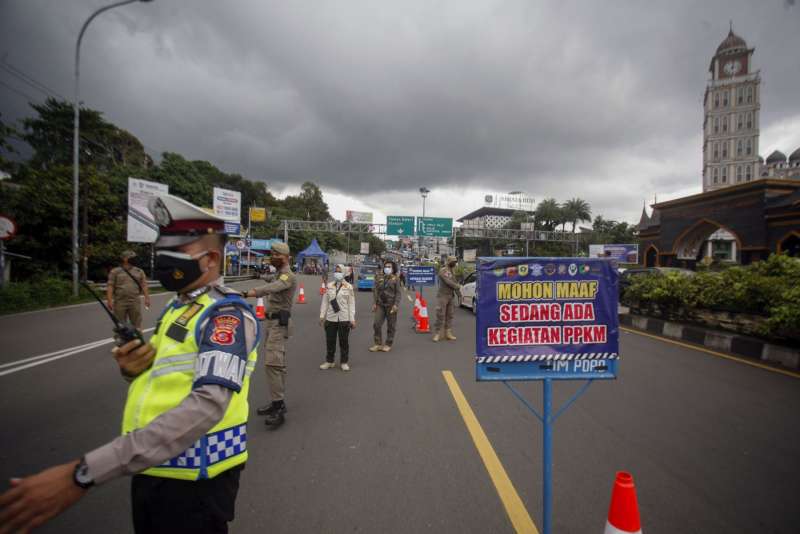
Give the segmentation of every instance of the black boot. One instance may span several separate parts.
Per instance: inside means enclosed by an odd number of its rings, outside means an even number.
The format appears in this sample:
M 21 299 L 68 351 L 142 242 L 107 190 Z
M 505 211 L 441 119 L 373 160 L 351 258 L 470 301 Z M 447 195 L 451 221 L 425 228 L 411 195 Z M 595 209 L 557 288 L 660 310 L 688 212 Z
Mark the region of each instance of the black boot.
M 287 410 L 284 402 L 282 401 L 273 401 L 265 413 L 265 425 L 276 428 L 283 424 L 285 420 L 284 414 L 285 414 Z
M 286 410 L 285 404 L 281 401 L 273 401 L 269 403 L 257 408 L 257 414 L 261 416 L 267 415 L 272 413 L 276 410 L 282 407 L 285 414 Z

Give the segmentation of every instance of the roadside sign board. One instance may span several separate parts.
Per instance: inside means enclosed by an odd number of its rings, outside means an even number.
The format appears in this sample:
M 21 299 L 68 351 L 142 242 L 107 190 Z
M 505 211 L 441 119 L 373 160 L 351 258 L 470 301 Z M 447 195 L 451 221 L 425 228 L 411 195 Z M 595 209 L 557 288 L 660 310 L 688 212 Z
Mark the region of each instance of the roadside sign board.
M 638 255 L 638 244 L 589 244 L 589 257 L 596 258 L 610 258 L 622 263 L 630 263 L 635 264 L 639 262 Z
M 361 242 L 360 245 L 360 253 L 363 254 L 369 254 L 369 242 Z
M 436 279 L 436 274 L 435 267 L 431 266 L 409 266 L 407 273 L 407 283 L 410 285 L 430 286 L 435 285 Z
M 242 250 L 244 249 L 246 245 L 244 241 L 242 240 L 237 240 L 235 244 L 237 249 Z
M 249 217 L 251 222 L 262 222 L 266 221 L 266 209 L 262 207 L 250 207 L 249 210 Z
M 17 232 L 17 228 L 15 222 L 10 218 L 6 216 L 0 215 L 0 240 L 8 240 L 12 238 Z
M 417 235 L 428 237 L 450 237 L 452 234 L 452 218 L 419 217 L 417 220 Z
M 148 208 L 150 198 L 169 193 L 168 185 L 129 177 L 128 182 L 128 205 L 127 228 L 127 242 L 154 243 L 159 235 L 159 228 Z
M 235 236 L 241 235 L 241 224 L 236 222 L 224 221 L 224 228 L 225 232 L 229 235 L 237 235 Z
M 386 233 L 387 235 L 410 236 L 414 235 L 415 216 L 387 216 L 387 226 Z
M 476 348 L 476 375 L 478 380 L 603 379 L 616 378 L 619 352 L 618 289 L 618 274 L 610 261 L 604 259 L 507 257 L 503 258 L 479 258 L 478 265 Z

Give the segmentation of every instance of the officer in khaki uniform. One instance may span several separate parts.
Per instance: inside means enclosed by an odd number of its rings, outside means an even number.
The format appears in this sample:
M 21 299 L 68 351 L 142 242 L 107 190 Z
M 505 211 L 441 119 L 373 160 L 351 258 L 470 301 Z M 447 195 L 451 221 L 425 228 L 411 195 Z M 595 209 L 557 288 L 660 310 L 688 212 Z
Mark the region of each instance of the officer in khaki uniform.
M 437 297 L 435 334 L 432 340 L 437 342 L 444 338 L 448 340 L 457 340 L 452 330 L 452 325 L 456 300 L 461 298 L 461 285 L 457 282 L 453 271 L 457 263 L 457 259 L 454 255 L 447 258 L 447 264 L 441 268 L 438 274 L 439 278 L 439 285 Z
M 144 294 L 145 306 L 150 307 L 150 299 L 146 276 L 141 269 L 131 264 L 130 260 L 137 255 L 131 250 L 124 250 L 121 255 L 121 266 L 115 267 L 109 274 L 107 289 L 107 304 L 113 311 L 116 317 L 121 321 L 129 320 L 137 329 L 141 330 L 142 324 L 141 302 L 139 296 Z
M 375 314 L 373 326 L 374 330 L 374 345 L 368 349 L 372 352 L 381 351 L 390 352 L 396 331 L 397 314 L 401 296 L 400 284 L 396 264 L 391 261 L 386 261 L 382 271 L 375 277 L 373 289 L 373 310 Z M 382 325 L 385 320 L 387 324 L 386 344 L 382 344 Z
M 257 414 L 266 416 L 265 424 L 275 429 L 284 423 L 286 410 L 285 404 L 286 358 L 286 341 L 289 336 L 289 324 L 294 295 L 297 283 L 295 275 L 291 272 L 289 260 L 290 252 L 289 246 L 284 243 L 276 243 L 272 246 L 270 262 L 278 272 L 267 275 L 265 285 L 249 290 L 244 295 L 248 297 L 267 297 L 263 336 L 267 379 L 272 402 L 257 409 Z

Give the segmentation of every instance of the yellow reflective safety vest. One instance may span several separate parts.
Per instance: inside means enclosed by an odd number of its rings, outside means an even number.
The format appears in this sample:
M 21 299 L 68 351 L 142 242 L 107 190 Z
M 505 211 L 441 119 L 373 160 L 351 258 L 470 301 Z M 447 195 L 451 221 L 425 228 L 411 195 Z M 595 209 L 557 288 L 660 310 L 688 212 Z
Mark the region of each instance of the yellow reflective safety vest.
M 124 412 L 122 430 L 125 434 L 144 427 L 157 417 L 179 405 L 192 391 L 196 366 L 202 365 L 198 357 L 199 344 L 202 338 L 201 327 L 211 312 L 221 307 L 237 306 L 244 313 L 254 315 L 248 303 L 239 296 L 225 294 L 225 288 L 214 288 L 189 303 L 181 304 L 176 298 L 168 304 L 157 324 L 156 331 L 150 341 L 157 350 L 152 366 L 134 379 L 130 385 Z M 242 386 L 240 392 L 234 392 L 226 411 L 221 420 L 202 437 L 184 452 L 162 464 L 142 472 L 147 475 L 186 480 L 211 478 L 247 460 L 246 427 L 249 412 L 248 399 L 250 376 L 257 360 L 258 337 L 250 352 L 244 369 L 237 367 L 232 373 L 240 372 Z M 231 367 L 245 363 L 237 360 Z

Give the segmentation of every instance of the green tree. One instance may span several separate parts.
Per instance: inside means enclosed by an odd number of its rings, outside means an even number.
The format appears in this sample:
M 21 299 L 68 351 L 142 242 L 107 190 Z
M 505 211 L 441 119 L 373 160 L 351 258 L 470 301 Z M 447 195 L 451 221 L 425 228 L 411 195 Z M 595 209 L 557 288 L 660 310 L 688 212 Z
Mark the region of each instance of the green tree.
M 589 203 L 579 198 L 572 198 L 564 203 L 563 208 L 564 216 L 572 225 L 572 230 L 574 234 L 577 230 L 577 222 L 591 221 L 591 209 Z
M 560 223 L 562 214 L 561 209 L 557 201 L 552 198 L 547 198 L 540 202 L 535 211 L 536 226 L 540 229 L 552 231 Z

